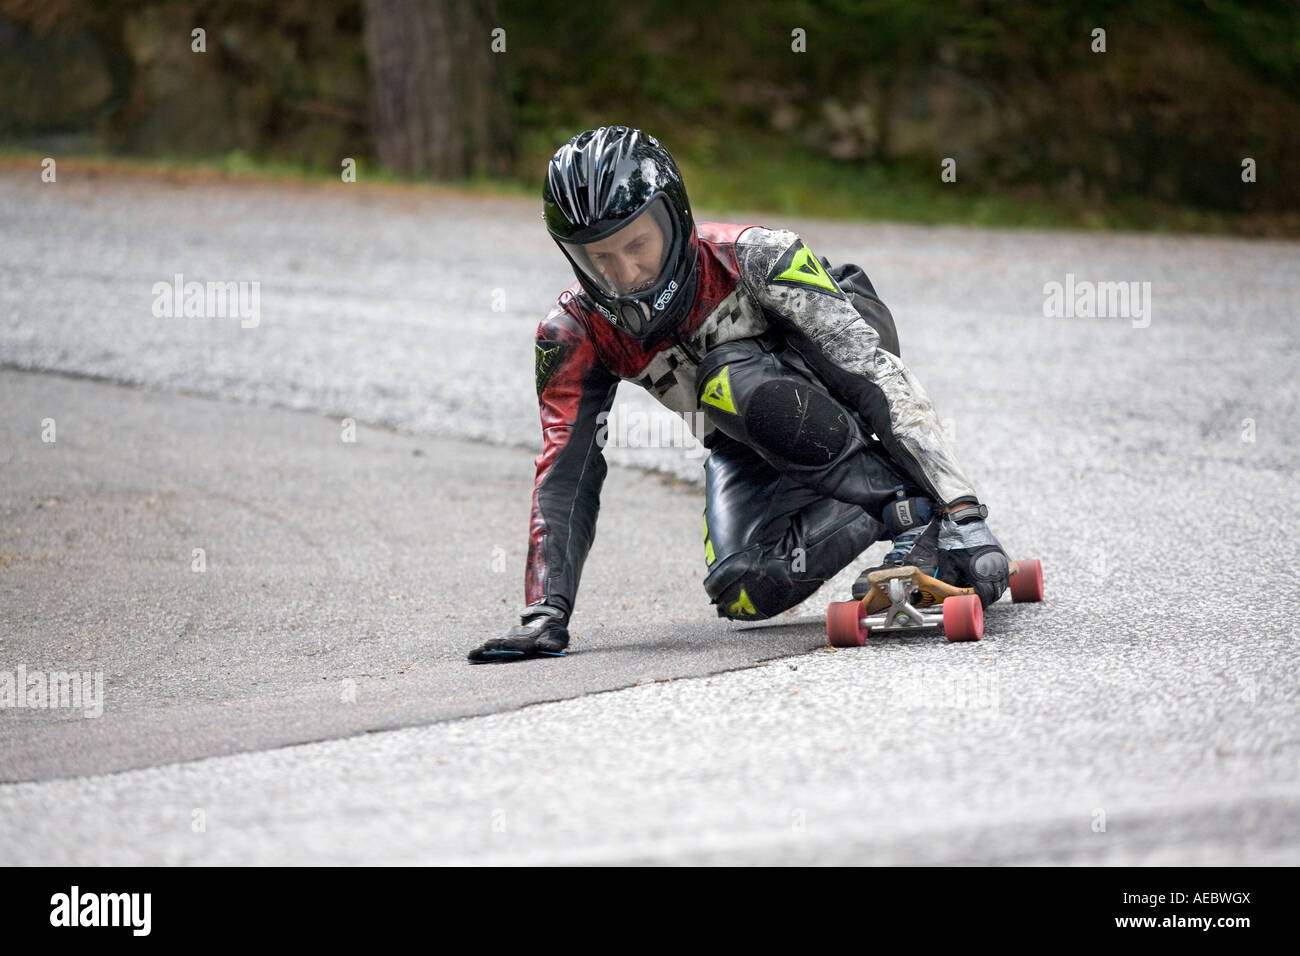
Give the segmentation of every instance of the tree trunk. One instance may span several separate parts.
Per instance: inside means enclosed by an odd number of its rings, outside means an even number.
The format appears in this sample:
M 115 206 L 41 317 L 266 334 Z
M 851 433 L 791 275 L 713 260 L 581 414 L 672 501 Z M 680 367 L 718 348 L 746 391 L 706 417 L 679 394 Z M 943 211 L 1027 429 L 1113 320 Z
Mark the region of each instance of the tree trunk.
M 501 25 L 492 0 L 365 0 L 365 46 L 370 75 L 374 141 L 380 163 L 397 172 L 451 180 L 474 175 L 505 175 L 512 171 L 514 156 L 513 127 L 504 60 L 508 53 L 492 53 L 492 31 Z

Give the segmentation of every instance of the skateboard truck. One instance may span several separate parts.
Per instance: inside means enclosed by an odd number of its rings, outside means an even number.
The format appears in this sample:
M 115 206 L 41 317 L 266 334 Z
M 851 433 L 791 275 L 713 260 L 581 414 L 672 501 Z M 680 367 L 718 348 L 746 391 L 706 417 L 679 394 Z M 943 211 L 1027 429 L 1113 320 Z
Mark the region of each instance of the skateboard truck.
M 869 591 L 860 601 L 832 602 L 827 610 L 827 636 L 832 647 L 862 646 L 873 632 L 900 632 L 939 627 L 949 642 L 981 640 L 983 633 L 983 607 L 973 588 L 958 588 L 924 573 L 914 566 L 879 569 L 868 575 Z M 1034 560 L 1012 562 L 1008 589 L 1014 602 L 1037 602 L 1043 599 L 1042 562 Z
M 868 617 L 864 622 L 868 627 L 878 630 L 894 630 L 940 624 L 943 614 L 934 612 L 924 613 L 911 604 L 913 590 L 909 587 L 912 568 L 905 568 L 903 577 L 892 571 L 876 572 L 869 576 L 870 583 L 884 591 L 890 603 L 884 614 Z

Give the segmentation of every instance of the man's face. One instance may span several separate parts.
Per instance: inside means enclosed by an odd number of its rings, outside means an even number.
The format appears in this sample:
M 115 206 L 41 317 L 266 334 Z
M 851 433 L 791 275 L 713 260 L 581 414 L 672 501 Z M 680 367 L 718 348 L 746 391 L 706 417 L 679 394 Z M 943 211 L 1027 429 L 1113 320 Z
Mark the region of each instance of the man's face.
M 593 267 L 618 295 L 627 295 L 642 291 L 652 286 L 658 277 L 664 250 L 664 237 L 653 215 L 643 215 L 608 238 L 586 244 L 584 248 Z

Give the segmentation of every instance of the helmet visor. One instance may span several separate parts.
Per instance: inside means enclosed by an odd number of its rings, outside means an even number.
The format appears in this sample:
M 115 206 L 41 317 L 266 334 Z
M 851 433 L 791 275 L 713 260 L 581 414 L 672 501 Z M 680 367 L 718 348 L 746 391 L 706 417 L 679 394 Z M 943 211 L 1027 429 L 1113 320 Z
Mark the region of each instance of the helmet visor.
M 612 297 L 636 296 L 652 289 L 661 281 L 671 251 L 673 238 L 673 220 L 664 196 L 656 196 L 650 203 L 611 233 L 586 243 L 561 242 L 565 249 L 591 282 Z

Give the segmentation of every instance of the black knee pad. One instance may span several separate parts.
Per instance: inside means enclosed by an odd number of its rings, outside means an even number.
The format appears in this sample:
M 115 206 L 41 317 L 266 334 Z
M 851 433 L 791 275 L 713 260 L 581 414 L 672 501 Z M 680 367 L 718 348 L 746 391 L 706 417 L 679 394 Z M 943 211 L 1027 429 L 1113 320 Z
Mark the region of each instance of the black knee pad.
M 750 397 L 744 411 L 746 429 L 755 441 L 771 452 L 793 463 L 808 466 L 828 465 L 841 454 L 851 434 L 849 421 L 842 408 L 824 393 L 805 383 L 792 379 L 778 379 L 760 384 Z
M 820 587 L 821 580 L 804 581 L 792 579 L 787 562 L 763 554 L 760 549 L 753 548 L 724 559 L 714 566 L 703 582 L 705 590 L 716 607 L 717 616 L 739 621 L 759 621 L 769 619 L 802 602 Z
M 773 606 L 771 591 L 778 582 L 766 580 L 763 570 L 764 559 L 760 549 L 756 547 L 742 552 L 727 556 L 712 568 L 703 583 L 706 592 L 716 607 L 718 616 L 736 620 L 762 621 L 779 612 Z

